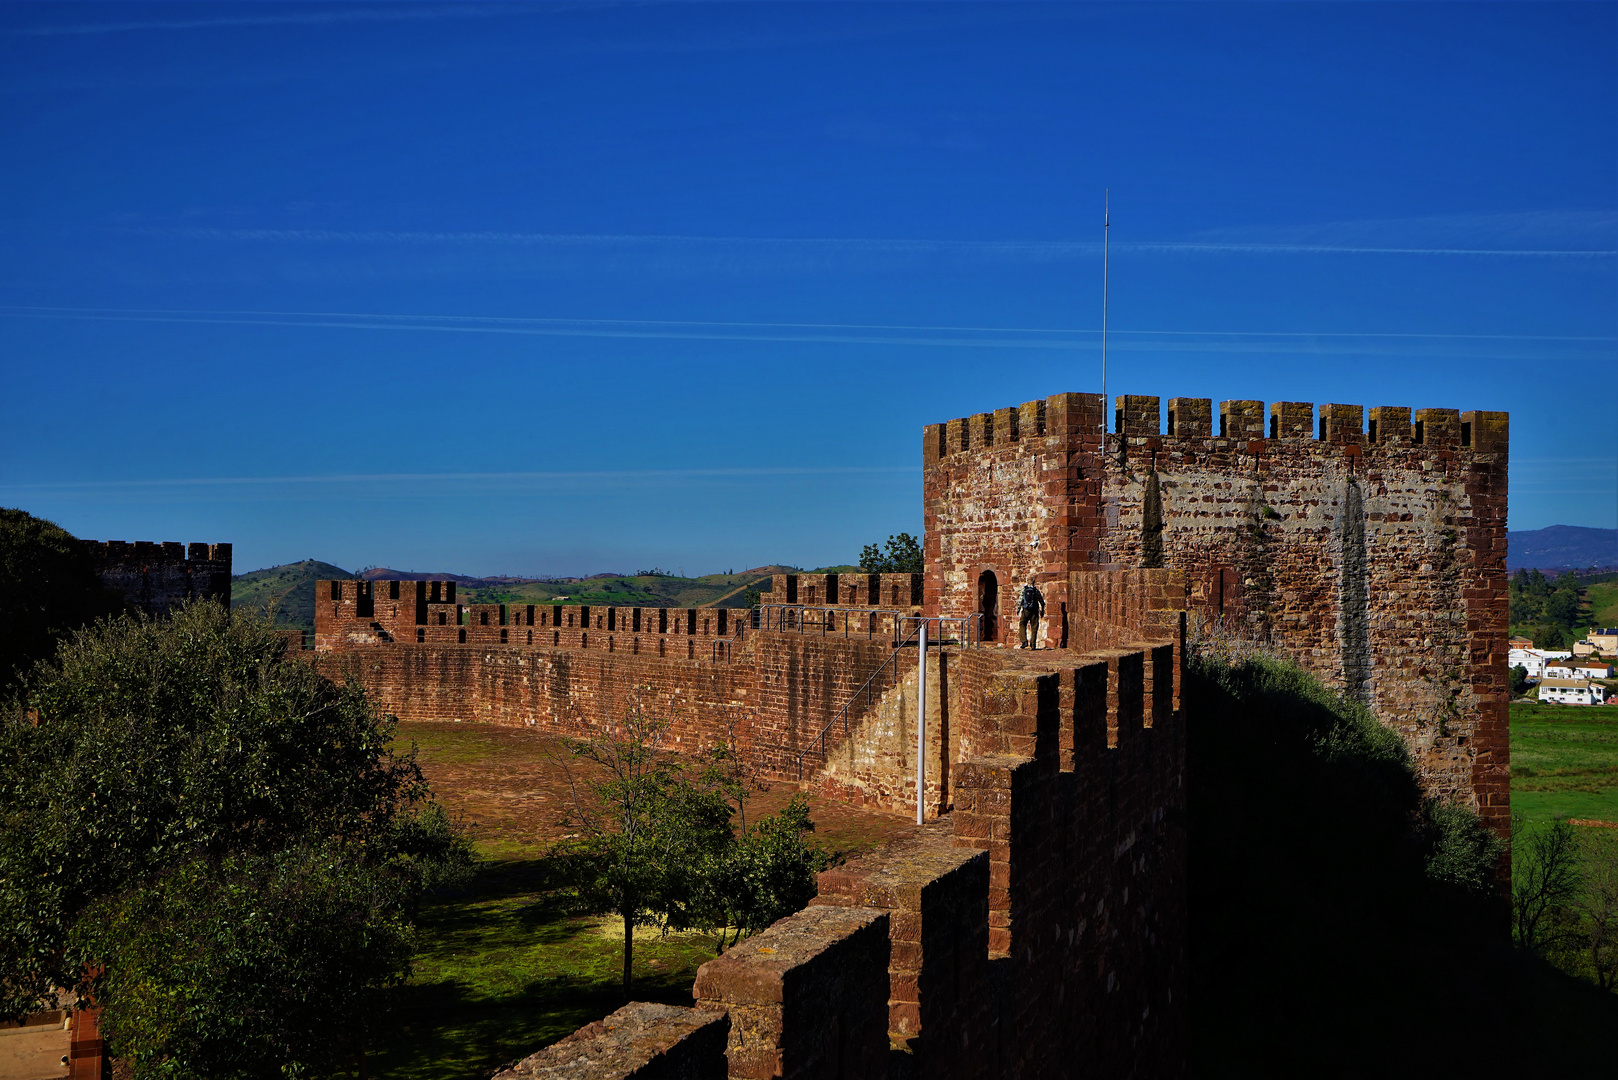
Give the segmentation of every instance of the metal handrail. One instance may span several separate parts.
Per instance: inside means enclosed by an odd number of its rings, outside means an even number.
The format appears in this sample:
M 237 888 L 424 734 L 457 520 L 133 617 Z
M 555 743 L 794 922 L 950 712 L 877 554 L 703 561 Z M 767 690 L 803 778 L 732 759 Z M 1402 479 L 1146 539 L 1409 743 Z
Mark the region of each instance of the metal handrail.
M 818 734 L 815 743 L 818 753 L 825 755 L 825 736 L 842 719 L 844 726 L 844 734 L 847 734 L 847 714 L 854 704 L 892 664 L 896 672 L 896 660 L 902 654 L 901 649 L 919 634 L 921 625 L 919 621 L 916 629 L 908 636 L 897 642 L 893 651 L 821 730 Z M 805 746 L 796 756 L 797 778 L 801 783 L 803 760 L 810 751 L 810 746 Z
M 916 641 L 923 626 L 936 626 L 940 632 L 937 637 L 929 639 L 929 647 L 956 644 L 975 646 L 974 636 L 970 631 L 977 626 L 982 616 L 976 614 L 962 617 L 931 617 L 912 615 L 901 615 L 901 621 L 915 623 L 914 629 L 901 637 L 896 626 L 894 650 L 821 730 L 811 746 L 806 746 L 796 755 L 797 779 L 801 782 L 803 760 L 812 751 L 825 755 L 825 736 L 839 721 L 843 721 L 843 734 L 847 735 L 849 711 L 891 665 L 895 665 L 904 648 Z M 959 624 L 961 634 L 955 639 L 946 638 L 942 631 L 945 623 Z
M 891 640 L 896 649 L 901 642 L 903 624 L 926 620 L 939 630 L 939 643 L 975 647 L 982 642 L 983 617 L 980 612 L 962 616 L 923 616 L 895 609 L 791 604 L 759 604 L 754 609 L 748 623 L 756 629 L 806 633 L 818 629 L 822 636 L 839 633 L 834 627 L 836 615 L 843 615 L 842 637 L 858 636 L 859 631 L 850 630 L 850 616 L 867 616 L 867 628 L 864 632 L 869 641 L 877 637 L 875 616 L 885 616 L 891 625 Z M 957 633 L 952 637 L 944 632 L 947 626 L 953 626 Z

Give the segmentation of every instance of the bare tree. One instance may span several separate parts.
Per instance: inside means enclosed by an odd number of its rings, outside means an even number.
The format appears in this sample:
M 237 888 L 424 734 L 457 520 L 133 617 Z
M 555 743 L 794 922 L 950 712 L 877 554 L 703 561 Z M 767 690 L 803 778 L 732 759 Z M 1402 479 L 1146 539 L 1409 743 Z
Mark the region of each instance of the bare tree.
M 1581 918 L 1581 944 L 1592 975 L 1603 990 L 1612 991 L 1618 988 L 1618 831 L 1594 829 L 1580 839 L 1583 874 L 1583 889 L 1575 906 Z
M 1515 933 L 1518 944 L 1532 950 L 1542 950 L 1551 943 L 1552 929 L 1578 896 L 1580 884 L 1578 840 L 1573 826 L 1564 818 L 1558 817 L 1545 826 L 1531 828 L 1523 814 L 1514 814 L 1512 821 L 1512 848 L 1517 865 L 1512 888 L 1512 907 Z

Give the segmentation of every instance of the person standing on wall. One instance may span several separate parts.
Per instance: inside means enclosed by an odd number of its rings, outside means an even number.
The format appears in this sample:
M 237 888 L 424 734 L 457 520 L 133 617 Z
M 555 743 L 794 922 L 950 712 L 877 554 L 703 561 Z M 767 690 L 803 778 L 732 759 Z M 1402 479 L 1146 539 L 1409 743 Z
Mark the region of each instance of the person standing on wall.
M 1018 603 L 1020 620 L 1019 625 L 1019 648 L 1038 648 L 1039 621 L 1045 610 L 1045 604 L 1043 596 L 1031 576 L 1021 590 Z

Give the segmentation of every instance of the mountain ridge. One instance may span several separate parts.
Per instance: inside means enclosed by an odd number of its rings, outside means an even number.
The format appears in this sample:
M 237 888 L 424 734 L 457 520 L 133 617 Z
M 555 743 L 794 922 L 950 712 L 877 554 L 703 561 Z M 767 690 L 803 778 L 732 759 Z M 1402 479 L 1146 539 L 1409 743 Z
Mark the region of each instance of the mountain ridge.
M 1535 530 L 1508 531 L 1507 567 L 1510 572 L 1519 569 L 1538 569 L 1542 572 L 1576 570 L 1599 570 L 1618 569 L 1618 530 L 1564 525 L 1554 525 Z

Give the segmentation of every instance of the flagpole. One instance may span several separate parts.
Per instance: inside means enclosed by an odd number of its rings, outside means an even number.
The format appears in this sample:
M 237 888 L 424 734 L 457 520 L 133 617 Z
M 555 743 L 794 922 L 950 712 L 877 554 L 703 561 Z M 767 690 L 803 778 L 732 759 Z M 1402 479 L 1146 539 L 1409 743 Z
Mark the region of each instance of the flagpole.
M 1104 196 L 1104 249 L 1103 272 L 1103 309 L 1101 341 L 1102 391 L 1102 421 L 1101 428 L 1104 438 L 1107 431 L 1107 357 L 1106 353 L 1107 339 L 1108 271 L 1110 237 L 1110 189 L 1106 189 Z

